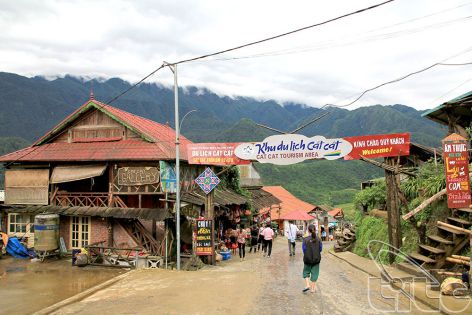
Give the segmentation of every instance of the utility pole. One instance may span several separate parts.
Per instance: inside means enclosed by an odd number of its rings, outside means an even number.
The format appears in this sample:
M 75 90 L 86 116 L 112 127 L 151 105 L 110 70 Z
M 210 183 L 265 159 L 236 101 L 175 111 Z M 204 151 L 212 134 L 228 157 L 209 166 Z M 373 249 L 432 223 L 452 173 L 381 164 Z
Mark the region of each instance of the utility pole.
M 389 254 L 389 262 L 393 263 L 395 259 L 395 254 L 397 250 L 399 250 L 402 245 L 402 238 L 400 216 L 400 202 L 398 194 L 397 180 L 396 178 L 398 175 L 394 172 L 385 169 L 386 189 L 386 200 L 388 220 L 388 230 L 389 244 L 394 247 L 394 252 L 390 251 Z M 395 162 L 394 158 L 390 157 L 385 157 L 385 164 L 392 166 L 395 166 Z
M 181 260 L 180 253 L 180 148 L 179 150 L 180 142 L 180 132 L 179 115 L 178 92 L 177 69 L 177 64 L 163 63 L 167 65 L 174 75 L 174 95 L 175 117 L 175 132 L 176 136 L 175 145 L 175 160 L 176 190 L 176 201 L 175 205 L 176 225 L 176 252 L 177 258 L 176 265 L 176 269 L 180 271 L 180 264 Z

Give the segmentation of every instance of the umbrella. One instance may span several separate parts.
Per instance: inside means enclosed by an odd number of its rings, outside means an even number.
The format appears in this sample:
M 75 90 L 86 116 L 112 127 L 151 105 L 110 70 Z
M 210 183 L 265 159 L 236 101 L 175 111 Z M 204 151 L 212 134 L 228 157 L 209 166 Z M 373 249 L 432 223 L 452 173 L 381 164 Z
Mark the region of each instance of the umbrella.
M 315 219 L 316 218 L 303 211 L 299 210 L 296 210 L 282 216 L 281 215 L 281 219 L 286 220 L 291 220 L 306 221 Z

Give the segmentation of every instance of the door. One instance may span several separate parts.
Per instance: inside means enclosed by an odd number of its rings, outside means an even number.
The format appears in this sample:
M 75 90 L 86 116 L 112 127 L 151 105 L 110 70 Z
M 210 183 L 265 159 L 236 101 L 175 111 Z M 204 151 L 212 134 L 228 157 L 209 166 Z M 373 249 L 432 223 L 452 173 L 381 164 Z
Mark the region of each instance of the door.
M 72 216 L 71 219 L 71 248 L 77 249 L 84 247 L 90 243 L 90 237 L 91 221 L 90 217 L 82 216 Z

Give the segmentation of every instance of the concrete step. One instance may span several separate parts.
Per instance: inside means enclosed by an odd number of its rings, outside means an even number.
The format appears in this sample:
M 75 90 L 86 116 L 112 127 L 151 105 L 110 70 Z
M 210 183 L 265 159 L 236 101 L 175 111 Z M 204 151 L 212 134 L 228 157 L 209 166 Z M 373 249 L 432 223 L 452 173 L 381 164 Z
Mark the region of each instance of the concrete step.
M 415 277 L 418 277 L 418 279 L 424 279 L 425 277 L 424 273 L 418 268 L 420 267 L 415 266 L 408 262 L 403 262 L 396 265 L 397 269 L 398 269 L 406 273 Z
M 409 254 L 410 257 L 416 260 L 418 260 L 422 262 L 429 263 L 434 263 L 437 261 L 429 257 L 423 255 L 416 252 L 414 252 Z
M 448 240 L 436 235 L 429 235 L 428 238 L 436 242 L 442 243 L 448 245 L 453 245 L 454 243 L 452 241 Z
M 472 225 L 472 221 L 471 223 L 470 221 L 455 217 L 449 217 L 447 218 L 450 222 L 451 221 L 454 223 L 458 223 L 464 225 Z
M 445 253 L 445 250 L 430 246 L 423 244 L 419 244 L 419 247 L 434 254 L 441 254 Z

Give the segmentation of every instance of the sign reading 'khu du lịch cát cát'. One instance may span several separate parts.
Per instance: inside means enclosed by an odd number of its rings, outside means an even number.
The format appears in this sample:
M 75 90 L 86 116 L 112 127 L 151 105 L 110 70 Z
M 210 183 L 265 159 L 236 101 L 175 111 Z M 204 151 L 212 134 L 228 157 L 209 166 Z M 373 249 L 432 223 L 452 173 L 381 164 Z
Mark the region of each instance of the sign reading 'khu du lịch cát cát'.
M 212 255 L 212 246 L 211 242 L 212 226 L 212 221 L 203 219 L 196 220 L 197 225 L 196 236 L 196 246 L 195 251 L 196 255 Z
M 458 134 L 452 134 L 442 140 L 445 166 L 446 185 L 448 204 L 448 208 L 464 208 L 469 206 L 471 202 L 469 173 L 468 162 L 468 155 L 467 140 Z
M 261 142 L 253 143 L 243 143 L 237 146 L 234 153 L 240 158 L 246 160 L 255 160 L 264 163 L 268 163 L 280 165 L 286 165 L 298 163 L 310 159 L 323 159 L 332 160 L 341 158 L 348 154 L 352 149 L 352 145 L 347 141 L 341 138 L 329 139 L 322 136 L 315 136 L 310 138 L 303 135 L 295 134 L 286 134 L 282 135 L 276 135 L 268 137 Z

